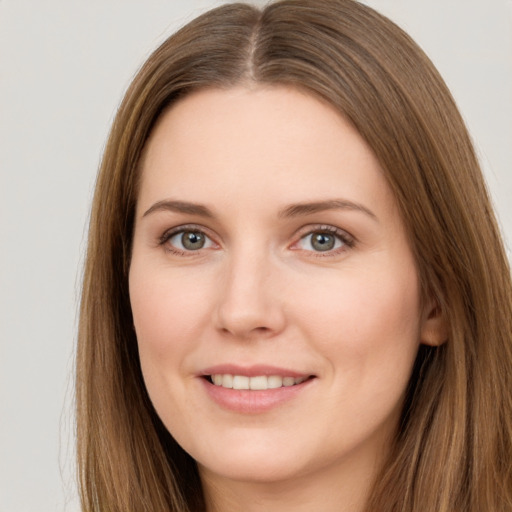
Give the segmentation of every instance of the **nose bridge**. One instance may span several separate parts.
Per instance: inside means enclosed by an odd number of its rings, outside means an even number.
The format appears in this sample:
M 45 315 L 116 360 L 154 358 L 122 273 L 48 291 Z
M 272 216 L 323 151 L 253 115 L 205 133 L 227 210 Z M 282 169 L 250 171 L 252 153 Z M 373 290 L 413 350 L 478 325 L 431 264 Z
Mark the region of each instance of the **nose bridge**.
M 219 289 L 217 311 L 217 321 L 220 328 L 225 332 L 229 332 L 238 337 L 248 337 L 264 333 L 268 335 L 279 331 L 283 326 L 284 318 L 277 291 L 276 274 L 271 256 L 268 251 L 260 247 L 252 247 L 248 244 L 233 249 L 226 260 L 225 267 Z

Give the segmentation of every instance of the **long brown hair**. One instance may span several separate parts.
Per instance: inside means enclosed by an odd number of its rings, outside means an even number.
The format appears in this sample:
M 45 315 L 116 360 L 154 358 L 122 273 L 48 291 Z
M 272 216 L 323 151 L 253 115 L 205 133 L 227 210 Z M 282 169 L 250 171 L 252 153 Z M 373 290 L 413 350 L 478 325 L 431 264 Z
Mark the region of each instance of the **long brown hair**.
M 200 16 L 163 43 L 144 64 L 128 90 L 115 119 L 98 176 L 91 216 L 80 316 L 76 379 L 78 462 L 83 511 L 194 512 L 205 509 L 195 462 L 179 447 L 157 417 L 144 387 L 138 357 L 127 286 L 141 152 L 157 118 L 169 105 L 193 91 L 207 87 L 230 87 L 240 83 L 285 84 L 305 90 L 331 104 L 355 126 L 377 156 L 400 208 L 417 264 L 424 298 L 433 297 L 449 324 L 448 341 L 439 348 L 420 347 L 404 406 L 401 424 L 390 456 L 374 486 L 366 509 L 371 512 L 467 512 L 512 510 L 512 289 L 510 271 L 482 176 L 468 133 L 450 94 L 431 62 L 408 36 L 388 19 L 353 0 L 285 0 L 272 3 L 262 10 L 243 4 L 225 5 Z

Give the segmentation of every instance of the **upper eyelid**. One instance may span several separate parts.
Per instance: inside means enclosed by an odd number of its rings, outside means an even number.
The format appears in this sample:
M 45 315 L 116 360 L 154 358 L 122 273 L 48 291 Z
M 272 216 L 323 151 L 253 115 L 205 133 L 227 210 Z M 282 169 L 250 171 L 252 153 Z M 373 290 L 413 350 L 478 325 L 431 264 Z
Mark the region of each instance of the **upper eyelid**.
M 212 239 L 215 237 L 211 235 L 211 230 L 201 225 L 192 223 L 190 224 L 185 224 L 166 229 L 160 237 L 161 242 L 167 240 L 173 236 L 182 232 L 191 231 L 195 231 L 200 232 L 207 236 L 208 238 Z
M 296 237 L 303 238 L 303 237 L 316 232 L 321 232 L 325 231 L 339 236 L 342 238 L 347 238 L 355 242 L 357 241 L 356 237 L 346 230 L 340 228 L 332 225 L 326 224 L 318 224 L 316 225 L 310 225 L 304 226 L 297 230 L 294 236 Z

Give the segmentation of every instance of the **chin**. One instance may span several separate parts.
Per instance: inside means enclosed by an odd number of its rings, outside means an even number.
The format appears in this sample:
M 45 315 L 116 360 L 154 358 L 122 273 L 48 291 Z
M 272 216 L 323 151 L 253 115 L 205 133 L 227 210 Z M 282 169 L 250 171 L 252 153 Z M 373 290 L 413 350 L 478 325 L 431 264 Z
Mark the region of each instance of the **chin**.
M 307 471 L 302 464 L 298 464 L 294 462 L 278 459 L 271 460 L 271 457 L 264 457 L 255 455 L 253 458 L 248 458 L 234 457 L 220 461 L 217 460 L 213 461 L 206 460 L 204 464 L 198 462 L 200 473 L 209 474 L 214 474 L 218 477 L 228 480 L 247 483 L 270 484 L 292 480 L 307 473 Z
M 215 474 L 229 480 L 246 482 L 269 483 L 287 480 L 298 476 L 307 472 L 307 459 L 298 447 L 288 441 L 280 439 L 270 439 L 265 435 L 263 439 L 232 439 L 228 445 L 220 442 L 208 441 L 209 449 L 190 450 L 190 454 L 198 463 L 200 470 L 210 474 Z

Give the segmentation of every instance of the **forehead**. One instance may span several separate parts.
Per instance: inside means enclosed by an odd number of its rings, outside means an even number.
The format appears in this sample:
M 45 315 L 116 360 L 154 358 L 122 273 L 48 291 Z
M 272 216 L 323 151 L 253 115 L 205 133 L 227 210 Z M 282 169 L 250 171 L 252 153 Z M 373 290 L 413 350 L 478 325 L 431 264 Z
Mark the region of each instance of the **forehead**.
M 171 196 L 207 203 L 217 198 L 255 200 L 265 197 L 270 201 L 297 202 L 305 200 L 321 200 L 328 196 L 349 194 L 353 200 L 375 201 L 377 195 L 389 195 L 388 187 L 374 154 L 351 124 L 334 108 L 312 96 L 296 89 L 282 86 L 274 87 L 238 87 L 226 90 L 208 89 L 193 93 L 178 102 L 162 115 L 148 140 L 142 159 L 142 180 L 139 200 L 145 203 Z

